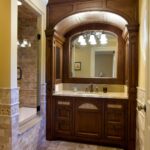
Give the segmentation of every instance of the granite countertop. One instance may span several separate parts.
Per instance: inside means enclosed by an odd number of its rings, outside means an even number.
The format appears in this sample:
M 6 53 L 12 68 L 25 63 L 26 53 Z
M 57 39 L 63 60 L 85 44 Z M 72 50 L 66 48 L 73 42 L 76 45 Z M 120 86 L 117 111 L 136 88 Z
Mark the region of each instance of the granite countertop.
M 87 97 L 102 98 L 109 98 L 124 99 L 128 99 L 128 97 L 127 93 L 121 92 L 106 92 L 108 93 L 100 92 L 92 92 L 76 91 L 77 92 L 72 91 L 68 91 L 62 90 L 64 91 L 61 91 L 53 93 L 53 96 L 64 96 L 79 97 Z

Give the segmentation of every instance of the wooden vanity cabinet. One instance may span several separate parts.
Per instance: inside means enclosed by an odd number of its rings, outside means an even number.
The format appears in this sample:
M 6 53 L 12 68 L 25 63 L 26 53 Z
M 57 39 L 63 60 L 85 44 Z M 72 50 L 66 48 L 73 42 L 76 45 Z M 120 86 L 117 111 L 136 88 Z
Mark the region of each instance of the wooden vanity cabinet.
M 103 113 L 102 108 L 103 108 L 101 103 L 96 99 L 90 98 L 76 98 L 75 103 L 75 136 L 80 137 L 89 138 L 100 139 L 102 135 L 102 122 L 103 118 L 102 111 Z
M 56 136 L 61 136 L 72 135 L 73 131 L 73 103 L 72 99 L 70 100 L 69 98 L 63 97 L 55 97 L 55 110 L 54 114 L 55 114 L 54 120 L 55 132 Z
M 128 123 L 127 116 L 127 107 L 128 101 L 123 99 L 118 99 L 98 98 L 76 97 L 57 96 L 53 96 L 54 104 L 55 104 L 54 109 L 54 125 L 55 131 L 54 132 L 55 139 L 59 139 L 68 140 L 88 142 L 100 144 L 104 145 L 108 145 L 118 147 L 126 148 L 127 142 L 127 121 Z

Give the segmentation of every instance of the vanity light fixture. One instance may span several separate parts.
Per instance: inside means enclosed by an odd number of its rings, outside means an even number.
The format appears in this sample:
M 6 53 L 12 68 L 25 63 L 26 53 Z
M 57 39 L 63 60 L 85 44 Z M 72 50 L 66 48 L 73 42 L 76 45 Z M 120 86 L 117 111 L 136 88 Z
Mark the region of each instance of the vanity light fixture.
M 18 6 L 21 6 L 22 4 L 22 2 L 18 0 L 17 3 Z
M 100 44 L 103 45 L 107 44 L 108 43 L 108 39 L 106 35 L 103 31 L 98 31 L 100 32 L 96 31 L 92 32 L 82 33 L 84 34 L 79 36 L 77 42 L 78 40 L 78 43 L 82 46 L 89 45 L 87 44 L 92 45 L 97 45 L 97 41 L 100 41 Z
M 23 41 L 19 41 L 18 39 L 17 44 L 17 46 L 24 48 L 27 47 L 31 47 L 31 42 L 26 39 L 23 39 Z

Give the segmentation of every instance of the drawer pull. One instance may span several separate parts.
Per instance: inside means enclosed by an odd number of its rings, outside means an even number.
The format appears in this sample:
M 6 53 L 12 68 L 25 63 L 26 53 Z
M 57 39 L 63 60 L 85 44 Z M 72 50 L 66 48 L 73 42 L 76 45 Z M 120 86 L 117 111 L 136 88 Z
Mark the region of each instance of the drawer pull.
M 109 108 L 122 109 L 122 105 L 117 104 L 119 105 L 115 104 L 109 104 L 108 103 L 107 108 Z
M 58 105 L 64 105 L 69 106 L 70 104 L 70 102 L 65 101 L 67 102 L 63 101 L 58 101 Z

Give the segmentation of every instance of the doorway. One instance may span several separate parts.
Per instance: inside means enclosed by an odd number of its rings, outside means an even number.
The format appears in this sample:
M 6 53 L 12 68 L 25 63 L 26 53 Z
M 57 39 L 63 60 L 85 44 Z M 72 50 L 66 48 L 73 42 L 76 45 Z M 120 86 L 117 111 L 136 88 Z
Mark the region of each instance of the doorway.
M 24 1 L 22 4 L 18 6 L 18 43 L 17 41 L 18 49 L 18 53 L 17 51 L 18 59 L 17 66 L 18 72 L 18 87 L 20 88 L 19 101 L 19 123 L 22 124 L 30 120 L 36 116 L 40 106 L 39 93 L 39 48 L 40 44 L 39 37 L 39 28 L 40 30 L 39 23 L 40 17 L 38 13 L 26 3 Z

